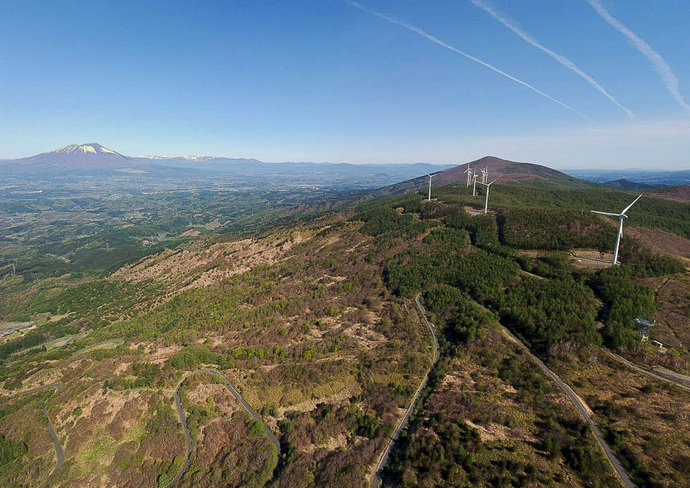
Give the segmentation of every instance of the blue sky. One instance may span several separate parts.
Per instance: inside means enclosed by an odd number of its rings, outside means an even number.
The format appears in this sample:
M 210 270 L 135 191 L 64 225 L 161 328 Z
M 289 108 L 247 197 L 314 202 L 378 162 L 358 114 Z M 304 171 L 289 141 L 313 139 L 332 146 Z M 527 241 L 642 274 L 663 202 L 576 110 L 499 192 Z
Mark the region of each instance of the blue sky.
M 167 1 L 0 1 L 0 159 L 25 157 L 73 143 L 97 142 L 126 155 L 171 155 L 194 154 L 255 158 L 267 161 L 321 161 L 363 163 L 463 163 L 489 154 L 558 168 L 690 168 L 690 3 L 685 0 L 521 0 L 441 0 L 433 2 L 398 0 L 361 0 L 357 3 L 337 0 Z

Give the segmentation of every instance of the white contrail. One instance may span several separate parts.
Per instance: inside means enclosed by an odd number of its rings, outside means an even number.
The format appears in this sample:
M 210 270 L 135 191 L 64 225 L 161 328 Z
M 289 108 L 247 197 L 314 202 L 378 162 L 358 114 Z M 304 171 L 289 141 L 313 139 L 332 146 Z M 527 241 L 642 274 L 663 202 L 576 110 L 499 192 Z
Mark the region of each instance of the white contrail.
M 587 120 L 591 120 L 587 116 L 566 104 L 523 81 L 510 75 L 507 73 L 469 54 L 465 53 L 418 28 L 380 13 L 367 8 L 355 2 L 348 0 L 341 1 L 361 10 L 411 31 L 433 42 L 438 45 L 458 54 L 487 68 L 527 88 L 531 90 Z
M 480 0 L 469 0 L 476 6 L 484 10 L 495 19 L 509 29 L 526 42 L 550 56 L 564 66 L 578 75 L 618 107 L 625 112 L 629 119 L 634 119 L 634 115 L 631 110 L 623 106 L 596 81 L 589 75 L 582 70 L 572 61 L 566 57 L 552 51 L 541 44 L 524 31 L 517 27 L 497 11 L 485 4 Z
M 678 80 L 669 66 L 659 53 L 652 48 L 647 42 L 640 38 L 617 19 L 612 16 L 598 0 L 587 0 L 588 2 L 603 19 L 626 37 L 638 51 L 648 58 L 675 100 L 686 110 L 690 111 L 690 107 L 679 92 Z

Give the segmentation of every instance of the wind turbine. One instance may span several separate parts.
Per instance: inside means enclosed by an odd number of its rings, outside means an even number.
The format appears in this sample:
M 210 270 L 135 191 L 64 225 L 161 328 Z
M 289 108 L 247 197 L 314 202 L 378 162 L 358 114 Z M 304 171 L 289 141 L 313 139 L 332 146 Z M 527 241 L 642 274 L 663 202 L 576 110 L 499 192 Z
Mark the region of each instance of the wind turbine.
M 486 184 L 488 180 L 488 174 L 489 176 L 488 169 L 489 168 L 483 168 L 485 169 L 481 169 L 482 174 L 482 178 L 481 184 Z
M 478 175 L 477 175 L 476 171 L 475 171 L 472 176 L 473 176 L 473 196 L 476 196 L 476 187 L 477 179 Z
M 470 166 L 470 163 L 468 163 L 467 166 L 467 168 L 464 173 L 468 174 L 467 175 L 467 182 L 466 186 L 469 187 L 471 184 L 472 180 L 473 172 Z
M 486 192 L 485 205 L 484 214 L 488 214 L 488 202 L 490 186 L 499 179 L 500 179 L 500 175 L 499 178 L 497 178 L 490 183 L 481 182 L 479 183 L 485 186 L 486 186 Z M 488 171 L 487 174 L 488 176 Z
M 619 227 L 614 251 L 613 260 L 613 265 L 618 264 L 617 260 L 619 249 L 620 242 L 623 232 L 623 220 L 629 217 L 625 214 L 641 197 L 643 195 L 640 195 L 629 205 L 619 214 L 597 211 L 590 211 L 595 213 L 619 218 Z
M 432 175 L 423 170 L 422 170 L 429 178 L 428 200 L 429 201 L 431 201 L 431 197 L 432 181 L 431 182 L 432 178 L 436 175 Z

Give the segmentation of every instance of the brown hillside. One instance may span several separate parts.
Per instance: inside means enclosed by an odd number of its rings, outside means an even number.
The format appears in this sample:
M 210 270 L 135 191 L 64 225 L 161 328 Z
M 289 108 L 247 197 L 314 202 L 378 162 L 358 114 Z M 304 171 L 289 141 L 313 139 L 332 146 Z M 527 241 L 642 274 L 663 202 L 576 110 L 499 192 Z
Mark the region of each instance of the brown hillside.
M 682 186 L 677 186 L 669 187 L 657 190 L 649 194 L 659 198 L 686 203 L 690 202 L 690 185 L 686 185 Z
M 632 226 L 628 226 L 625 232 L 639 241 L 645 246 L 657 253 L 690 260 L 690 241 L 679 236 L 659 229 L 653 229 L 642 227 Z
M 466 172 L 468 165 L 477 172 L 481 182 L 481 168 L 489 171 L 489 182 L 500 177 L 502 183 L 521 182 L 576 184 L 582 184 L 582 181 L 550 168 L 538 164 L 515 162 L 506 160 L 491 156 L 487 156 L 478 160 L 460 165 L 439 174 L 438 178 L 440 184 L 462 183 L 468 181 Z

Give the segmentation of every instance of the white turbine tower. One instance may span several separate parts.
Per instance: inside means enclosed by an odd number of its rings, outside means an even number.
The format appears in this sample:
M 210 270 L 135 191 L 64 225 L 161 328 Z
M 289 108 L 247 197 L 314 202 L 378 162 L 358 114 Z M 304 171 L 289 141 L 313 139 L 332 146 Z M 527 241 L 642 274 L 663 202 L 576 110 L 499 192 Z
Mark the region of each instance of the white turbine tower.
M 473 172 L 470 166 L 470 163 L 468 163 L 467 166 L 467 168 L 464 173 L 467 174 L 467 182 L 466 186 L 468 187 L 471 185 L 472 181 Z
M 481 169 L 482 174 L 481 183 L 483 184 L 487 184 L 489 174 L 488 172 L 488 168 L 483 168 L 485 169 Z
M 488 202 L 490 186 L 500 178 L 500 177 L 494 180 L 490 183 L 481 182 L 479 183 L 485 186 L 486 186 L 486 192 L 485 203 L 484 214 L 488 214 Z M 488 176 L 488 171 L 487 174 Z
M 473 191 L 472 196 L 476 196 L 476 185 L 478 176 L 476 171 L 475 171 L 472 176 L 473 178 Z
M 640 195 L 629 205 L 619 214 L 597 211 L 590 211 L 595 213 L 619 218 L 619 227 L 614 251 L 613 260 L 613 265 L 618 264 L 617 260 L 619 249 L 620 241 L 622 237 L 623 231 L 623 220 L 629 217 L 625 214 L 641 197 L 643 195 Z
M 431 201 L 431 197 L 432 181 L 431 182 L 432 178 L 436 175 L 432 175 L 423 170 L 422 170 L 429 178 L 428 198 L 428 201 Z

